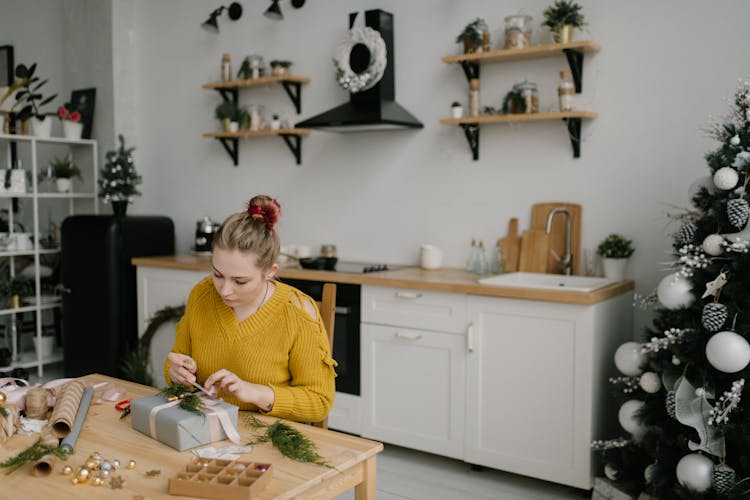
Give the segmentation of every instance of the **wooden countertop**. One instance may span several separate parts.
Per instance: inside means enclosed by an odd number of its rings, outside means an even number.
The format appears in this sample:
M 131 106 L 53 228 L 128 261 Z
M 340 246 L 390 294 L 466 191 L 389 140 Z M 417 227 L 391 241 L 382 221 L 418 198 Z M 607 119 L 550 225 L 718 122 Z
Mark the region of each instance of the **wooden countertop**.
M 579 292 L 496 286 L 480 284 L 477 276 L 462 269 L 448 268 L 436 270 L 426 270 L 416 267 L 405 267 L 401 269 L 362 274 L 354 274 L 303 269 L 296 267 L 281 267 L 277 275 L 281 278 L 393 287 L 431 291 L 462 293 L 474 295 L 576 304 L 594 304 L 633 290 L 635 284 L 630 280 L 616 282 L 591 292 Z M 172 256 L 132 258 L 132 264 L 136 266 L 210 272 L 210 256 L 177 255 Z

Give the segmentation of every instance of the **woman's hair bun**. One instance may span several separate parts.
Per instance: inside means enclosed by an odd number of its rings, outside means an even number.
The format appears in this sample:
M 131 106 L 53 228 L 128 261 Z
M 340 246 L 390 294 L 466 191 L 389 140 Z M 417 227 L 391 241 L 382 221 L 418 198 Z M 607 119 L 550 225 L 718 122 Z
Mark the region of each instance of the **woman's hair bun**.
M 280 205 L 276 200 L 266 195 L 256 195 L 247 203 L 247 213 L 254 219 L 264 223 L 269 229 L 273 229 L 280 215 Z

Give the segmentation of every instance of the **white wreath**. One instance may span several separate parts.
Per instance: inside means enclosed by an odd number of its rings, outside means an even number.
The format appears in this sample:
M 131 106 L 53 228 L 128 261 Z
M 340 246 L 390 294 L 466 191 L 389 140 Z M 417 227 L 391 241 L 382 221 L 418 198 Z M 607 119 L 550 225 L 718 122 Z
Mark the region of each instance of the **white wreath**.
M 382 79 L 387 63 L 387 56 L 385 42 L 378 31 L 368 27 L 350 29 L 347 38 L 341 42 L 336 51 L 333 61 L 336 68 L 336 79 L 340 86 L 352 93 L 356 93 L 370 89 Z M 355 73 L 350 66 L 350 54 L 353 47 L 358 44 L 364 44 L 370 52 L 370 64 L 362 73 Z

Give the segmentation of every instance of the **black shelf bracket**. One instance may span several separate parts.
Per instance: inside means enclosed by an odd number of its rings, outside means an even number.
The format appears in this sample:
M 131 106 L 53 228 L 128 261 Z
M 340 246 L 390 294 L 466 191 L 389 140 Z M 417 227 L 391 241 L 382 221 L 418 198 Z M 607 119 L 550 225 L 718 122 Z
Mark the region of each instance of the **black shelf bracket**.
M 583 53 L 584 52 L 572 49 L 563 49 L 568 61 L 575 86 L 576 93 L 581 93 L 582 89 L 583 59 Z
M 474 79 L 478 79 L 480 76 L 480 64 L 475 62 L 465 61 L 461 61 L 461 66 L 465 74 L 468 81 Z
M 297 134 L 289 134 L 283 133 L 278 135 L 280 135 L 294 155 L 296 160 L 296 164 L 299 165 L 301 164 L 301 136 Z
M 225 101 L 231 101 L 236 107 L 238 104 L 238 89 L 236 88 L 230 89 L 218 88 L 214 90 L 217 90 Z
M 463 129 L 471 150 L 473 158 L 475 161 L 479 159 L 479 124 L 459 124 Z
M 580 148 L 581 126 L 582 118 L 563 118 L 563 121 L 566 122 L 573 151 L 573 158 L 580 158 Z
M 287 93 L 292 101 L 295 107 L 297 114 L 301 114 L 301 85 L 299 82 L 285 81 L 281 81 L 282 85 L 284 89 Z
M 217 137 L 217 138 L 222 144 L 225 149 L 232 159 L 234 167 L 238 166 L 238 142 L 239 142 L 237 138 L 233 138 Z

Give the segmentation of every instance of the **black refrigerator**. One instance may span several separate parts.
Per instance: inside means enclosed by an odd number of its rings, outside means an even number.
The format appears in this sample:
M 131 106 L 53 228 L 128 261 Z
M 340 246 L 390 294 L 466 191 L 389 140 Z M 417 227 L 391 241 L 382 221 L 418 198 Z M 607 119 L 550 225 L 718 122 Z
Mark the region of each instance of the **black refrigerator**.
M 64 376 L 75 377 L 90 373 L 98 373 L 119 377 L 122 360 L 128 350 L 136 345 L 138 339 L 136 269 L 131 263 L 131 258 L 174 254 L 174 225 L 170 218 L 162 216 L 136 216 L 118 217 L 103 215 L 75 215 L 64 219 L 61 228 L 61 269 L 63 332 Z

